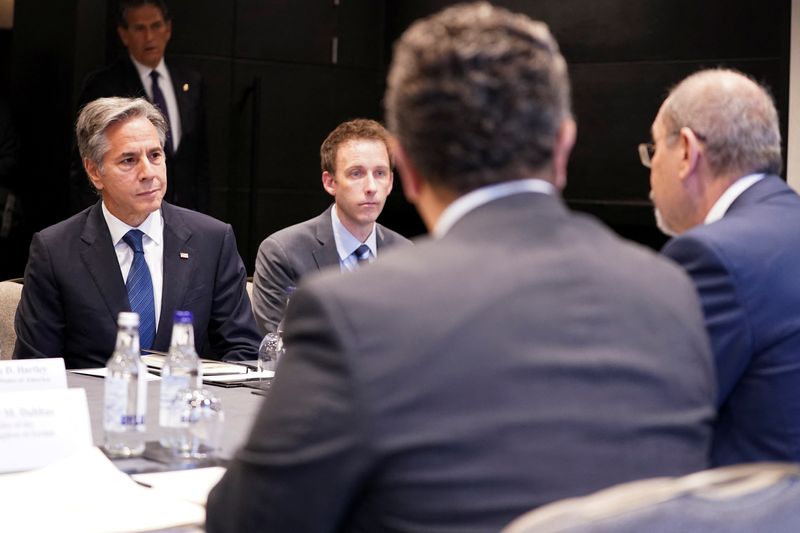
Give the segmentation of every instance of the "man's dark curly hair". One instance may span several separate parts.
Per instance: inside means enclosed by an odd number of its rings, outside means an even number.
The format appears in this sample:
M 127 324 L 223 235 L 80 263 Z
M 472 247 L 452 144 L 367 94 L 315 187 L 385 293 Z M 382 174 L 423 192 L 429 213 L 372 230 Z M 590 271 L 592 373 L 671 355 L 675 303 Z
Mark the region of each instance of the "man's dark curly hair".
M 551 163 L 555 139 L 562 121 L 570 116 L 570 91 L 566 63 L 546 25 L 484 2 L 454 6 L 413 24 L 395 44 L 385 101 L 388 128 L 396 135 L 412 163 L 429 182 L 462 194 L 491 183 L 531 177 Z

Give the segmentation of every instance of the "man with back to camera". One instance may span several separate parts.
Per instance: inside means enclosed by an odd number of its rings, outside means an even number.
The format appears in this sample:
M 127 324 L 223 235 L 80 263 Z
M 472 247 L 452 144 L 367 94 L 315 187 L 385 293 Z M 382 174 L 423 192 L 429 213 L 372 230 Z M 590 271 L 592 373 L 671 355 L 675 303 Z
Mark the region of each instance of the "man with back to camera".
M 684 267 L 695 283 L 701 299 L 716 363 L 719 413 L 713 431 L 711 464 L 722 465 L 753 461 L 800 461 L 800 361 L 800 286 L 794 273 L 800 263 L 800 197 L 779 178 L 782 165 L 778 116 L 773 102 L 766 90 L 740 72 L 720 69 L 697 72 L 677 85 L 663 103 L 652 126 L 653 144 L 641 146 L 642 163 L 651 168 L 651 192 L 660 228 L 674 237 L 661 252 Z
M 119 4 L 117 32 L 128 53 L 110 65 L 87 76 L 78 100 L 78 109 L 97 98 L 113 96 L 128 97 L 145 97 L 158 106 L 168 121 L 168 138 L 165 149 L 171 182 L 165 197 L 170 203 L 202 212 L 208 212 L 209 190 L 209 168 L 205 108 L 205 83 L 199 73 L 173 59 L 166 61 L 164 56 L 172 31 L 172 23 L 167 4 L 162 0 L 121 0 Z M 75 149 L 71 172 L 71 211 L 76 212 L 95 203 L 97 196 L 87 182 L 81 159 Z
M 166 138 L 166 122 L 158 109 L 144 99 L 100 98 L 84 107 L 77 121 L 76 135 L 87 173 L 102 200 L 72 217 L 34 235 L 15 323 L 17 337 L 14 358 L 63 357 L 67 368 L 103 367 L 115 346 L 117 314 L 122 311 L 139 312 L 141 349 L 168 350 L 174 310 L 179 309 L 193 312 L 196 349 L 199 355 L 229 360 L 256 359 L 260 339 L 245 288 L 246 272 L 237 250 L 232 227 L 212 218 L 162 201 L 168 183 L 163 146 Z
M 269 236 L 261 243 L 256 260 L 253 289 L 253 305 L 257 323 L 264 333 L 275 331 L 284 313 L 287 295 L 305 275 L 336 265 L 343 271 L 355 270 L 359 264 L 375 260 L 379 251 L 397 244 L 409 244 L 406 238 L 376 222 L 393 185 L 392 161 L 388 132 L 376 120 L 356 119 L 340 124 L 330 133 L 321 146 L 320 152 L 323 188 L 334 198 L 334 204 L 317 217 L 281 230 Z
M 292 531 L 495 532 L 531 507 L 633 479 L 690 473 L 706 466 L 715 391 L 711 355 L 696 292 L 683 271 L 646 249 L 627 243 L 587 216 L 569 214 L 557 191 L 565 185 L 568 156 L 575 137 L 566 64 L 546 26 L 484 2 L 453 7 L 413 24 L 396 43 L 385 100 L 389 128 L 398 138 L 395 154 L 404 188 L 433 237 L 389 252 L 373 265 L 346 277 L 327 272 L 301 283 L 288 306 L 285 334 L 287 352 L 279 364 L 278 376 L 248 439 L 207 501 L 207 532 Z

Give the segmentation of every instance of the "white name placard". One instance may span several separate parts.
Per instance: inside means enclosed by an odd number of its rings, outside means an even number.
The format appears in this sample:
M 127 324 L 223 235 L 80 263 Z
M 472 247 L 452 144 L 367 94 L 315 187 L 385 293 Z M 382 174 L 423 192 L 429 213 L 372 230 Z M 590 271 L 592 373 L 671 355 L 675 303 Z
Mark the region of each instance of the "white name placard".
M 28 390 L 67 389 L 66 374 L 63 358 L 49 358 L 45 359 L 0 360 L 0 392 L 6 392 Z
M 85 447 L 93 447 L 88 405 L 84 389 L 64 389 L 62 390 L 48 390 L 5 392 L 0 393 L 0 472 L 9 472 L 27 470 L 44 466 L 59 460 Z

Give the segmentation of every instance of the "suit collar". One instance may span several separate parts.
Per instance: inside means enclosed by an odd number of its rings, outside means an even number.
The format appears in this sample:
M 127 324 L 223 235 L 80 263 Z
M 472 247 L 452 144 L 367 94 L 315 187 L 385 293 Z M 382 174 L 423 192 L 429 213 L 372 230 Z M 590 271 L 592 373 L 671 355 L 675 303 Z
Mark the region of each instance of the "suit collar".
M 331 217 L 331 211 L 333 206 L 331 204 L 322 214 L 315 218 L 313 223 L 314 229 L 314 233 L 317 243 L 311 253 L 319 269 L 339 264 L 339 259 L 334 238 Z
M 128 55 L 120 57 L 118 61 L 121 69 L 124 82 L 124 84 L 127 88 L 128 96 L 135 96 L 146 97 L 146 92 L 135 66 Z
M 89 209 L 81 237 L 84 247 L 80 253 L 81 259 L 95 284 L 108 309 L 111 320 L 116 324 L 117 316 L 121 311 L 129 311 L 128 295 L 108 228 L 102 214 L 101 201 L 99 201 Z
M 570 217 L 569 211 L 559 196 L 532 192 L 524 192 L 496 199 L 479 206 L 467 213 L 455 223 L 441 240 L 485 238 L 495 240 L 501 235 L 518 230 L 527 233 L 534 231 L 551 232 L 560 224 L 564 224 Z
M 773 196 L 783 194 L 793 194 L 793 190 L 779 177 L 774 175 L 767 175 L 761 180 L 750 187 L 735 199 L 729 208 L 726 213 L 729 213 L 741 208 L 754 204 L 760 203 Z

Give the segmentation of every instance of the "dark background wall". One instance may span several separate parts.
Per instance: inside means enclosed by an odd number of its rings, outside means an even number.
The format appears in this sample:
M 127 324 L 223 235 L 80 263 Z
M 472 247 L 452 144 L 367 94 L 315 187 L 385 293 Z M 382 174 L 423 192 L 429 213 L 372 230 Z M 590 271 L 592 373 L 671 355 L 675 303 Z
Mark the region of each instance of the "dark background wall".
M 382 119 L 381 102 L 392 43 L 411 21 L 455 2 L 440 0 L 170 0 L 174 24 L 168 54 L 189 62 L 205 75 L 208 85 L 212 175 L 212 215 L 233 224 L 247 269 L 252 271 L 257 244 L 269 233 L 317 214 L 330 202 L 320 185 L 318 148 L 327 133 L 341 121 L 358 116 Z M 569 184 L 564 195 L 572 207 L 597 215 L 622 234 L 657 248 L 663 241 L 652 221 L 647 170 L 640 166 L 635 145 L 649 139 L 649 126 L 668 87 L 700 67 L 733 66 L 751 74 L 771 87 L 779 108 L 784 137 L 788 108 L 790 0 L 752 2 L 721 0 L 510 0 L 492 2 L 548 22 L 570 65 L 579 138 L 570 166 Z M 13 32 L 0 34 L 0 71 L 11 96 L 24 145 L 24 197 L 30 232 L 66 217 L 65 201 L 74 106 L 83 76 L 121 52 L 113 26 L 115 0 L 18 0 Z M 410 237 L 425 230 L 397 184 L 380 220 Z M 1 272 L 0 276 L 22 275 L 23 255 L 14 272 Z

